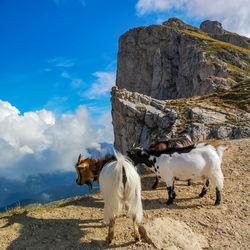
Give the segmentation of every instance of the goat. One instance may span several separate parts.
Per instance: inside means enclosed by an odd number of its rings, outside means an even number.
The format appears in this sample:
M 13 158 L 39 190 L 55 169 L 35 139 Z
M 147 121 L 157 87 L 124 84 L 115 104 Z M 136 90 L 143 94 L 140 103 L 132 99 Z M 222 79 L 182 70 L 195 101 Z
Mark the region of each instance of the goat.
M 216 187 L 216 196 L 215 205 L 219 205 L 221 200 L 220 192 L 223 187 L 223 182 L 224 178 L 221 169 L 221 165 L 223 153 L 227 146 L 225 145 L 221 145 L 216 149 L 211 145 L 204 143 L 200 143 L 182 148 L 170 148 L 160 152 L 158 151 L 143 149 L 135 149 L 130 152 L 130 157 L 135 165 L 142 163 L 146 164 L 151 170 L 164 179 L 167 185 L 168 196 L 167 205 L 172 204 L 176 195 L 174 189 L 174 178 L 183 179 L 196 178 L 203 177 L 207 179 L 199 196 L 202 197 L 206 194 L 209 183 Z
M 108 234 L 106 238 L 106 242 L 110 243 L 114 237 L 114 231 L 115 219 L 121 212 L 124 206 L 126 207 L 127 213 L 133 219 L 134 236 L 135 240 L 140 240 L 140 235 L 138 229 L 138 224 L 140 224 L 142 219 L 143 213 L 141 198 L 141 185 L 140 178 L 135 168 L 130 161 L 121 154 L 116 151 L 116 161 L 109 162 L 103 161 L 101 165 L 96 163 L 88 158 L 84 160 L 81 160 L 81 155 L 79 156 L 77 165 L 76 166 L 78 177 L 76 181 L 78 185 L 87 184 L 87 186 L 91 178 L 99 179 L 100 190 L 104 198 L 104 223 L 109 225 Z M 89 171 L 82 171 L 85 167 Z M 90 167 L 89 163 L 93 164 Z M 90 175 L 89 172 L 93 172 Z
M 150 145 L 149 150 L 162 151 L 166 150 L 168 148 L 180 148 L 188 146 L 193 144 L 191 138 L 188 136 L 185 137 L 173 138 L 166 140 L 159 140 L 155 142 L 154 142 Z M 156 175 L 155 183 L 153 184 L 152 189 L 156 189 L 158 185 L 159 181 L 159 177 Z M 189 178 L 188 181 L 188 186 L 192 185 L 191 184 L 191 180 Z

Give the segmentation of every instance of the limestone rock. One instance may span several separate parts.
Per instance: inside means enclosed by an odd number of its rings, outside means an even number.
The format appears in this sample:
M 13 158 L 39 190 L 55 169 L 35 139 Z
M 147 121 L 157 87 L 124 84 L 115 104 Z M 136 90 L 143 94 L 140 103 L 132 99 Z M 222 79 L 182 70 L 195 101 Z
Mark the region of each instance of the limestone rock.
M 169 26 L 174 27 L 172 28 L 182 29 L 182 30 L 187 28 L 187 26 L 184 22 L 179 19 L 174 17 L 175 18 L 171 18 L 166 21 L 162 23 L 162 25 Z
M 222 88 L 229 87 L 236 84 L 235 80 L 248 78 L 248 66 L 247 62 L 250 61 L 250 51 L 249 53 L 235 49 L 235 51 L 220 42 L 216 45 L 212 44 L 211 37 L 205 37 L 201 30 L 186 24 L 176 18 L 172 18 L 160 25 L 153 25 L 146 27 L 142 27 L 131 29 L 120 37 L 119 45 L 116 84 L 120 89 L 125 88 L 130 91 L 134 91 L 160 100 L 184 98 L 216 92 Z M 223 29 L 219 23 L 215 22 L 211 29 L 214 33 L 223 33 Z M 216 49 L 211 49 L 214 45 Z M 230 63 L 230 68 L 227 64 Z
M 158 249 L 175 250 L 183 249 L 187 250 L 189 249 L 193 249 L 197 250 L 207 248 L 209 247 L 208 243 L 205 237 L 201 235 L 197 234 L 192 231 L 190 227 L 183 222 L 169 218 L 165 217 L 156 218 L 147 222 L 143 225 L 144 229 L 144 238 Z
M 223 29 L 222 25 L 218 21 L 214 21 L 206 20 L 200 24 L 200 29 L 205 32 L 209 33 L 210 36 L 216 39 L 230 43 L 247 49 L 250 49 L 249 39 L 243 36 L 238 35 L 234 33 L 232 33 Z
M 222 27 L 221 23 L 217 22 L 219 21 L 215 21 L 205 20 L 207 21 L 203 21 L 200 25 L 200 29 L 205 32 L 214 34 L 219 35 L 224 34 L 226 33 L 224 29 Z
M 167 138 L 176 137 L 184 133 L 189 134 L 194 141 L 216 138 L 225 140 L 229 139 L 246 137 L 250 136 L 250 114 L 246 112 L 237 110 L 236 112 L 230 108 L 221 107 L 214 105 L 208 100 L 201 98 L 196 98 L 196 100 L 188 99 L 177 101 L 165 101 L 154 99 L 145 95 L 134 92 L 127 91 L 126 89 L 118 89 L 118 87 L 113 87 L 111 100 L 112 104 L 112 114 L 115 140 L 114 145 L 116 149 L 125 154 L 131 148 L 134 143 L 147 148 L 156 138 Z

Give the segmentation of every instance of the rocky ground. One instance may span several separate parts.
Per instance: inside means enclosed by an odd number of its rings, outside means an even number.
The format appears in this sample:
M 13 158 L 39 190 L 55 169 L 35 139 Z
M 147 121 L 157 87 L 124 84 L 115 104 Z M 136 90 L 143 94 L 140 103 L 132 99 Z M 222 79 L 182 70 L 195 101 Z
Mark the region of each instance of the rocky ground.
M 144 224 L 146 225 L 155 219 L 166 218 L 174 219 L 186 224 L 183 228 L 183 236 L 187 226 L 195 233 L 204 236 L 208 242 L 207 249 L 249 249 L 249 243 L 249 152 L 250 138 L 225 142 L 230 146 L 224 154 L 222 167 L 225 178 L 225 184 L 222 193 L 222 204 L 214 207 L 215 193 L 211 188 L 205 197 L 198 199 L 198 195 L 202 188 L 202 181 L 193 181 L 192 186 L 188 187 L 185 182 L 176 182 L 176 200 L 174 205 L 166 206 L 167 193 L 164 183 L 160 183 L 160 187 L 156 190 L 150 190 L 155 178 L 153 174 L 143 176 L 142 181 L 143 190 L 142 194 L 144 213 Z M 21 209 L 0 215 L 0 249 L 113 249 L 153 249 L 154 246 L 142 240 L 135 243 L 132 236 L 132 221 L 123 215 L 117 219 L 115 230 L 115 239 L 111 245 L 107 245 L 105 239 L 108 228 L 102 225 L 103 209 L 103 201 L 100 194 L 88 196 L 52 207 L 31 209 Z M 178 246 L 170 246 L 166 241 L 163 249 L 178 249 Z M 164 237 L 160 230 L 159 237 Z M 187 245 L 184 249 L 192 249 Z

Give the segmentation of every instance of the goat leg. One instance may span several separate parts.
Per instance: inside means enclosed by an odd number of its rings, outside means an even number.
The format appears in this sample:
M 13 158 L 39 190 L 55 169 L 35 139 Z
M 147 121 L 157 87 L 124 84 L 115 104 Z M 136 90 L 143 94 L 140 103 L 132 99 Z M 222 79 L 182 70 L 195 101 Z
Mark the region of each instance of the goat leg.
M 115 219 L 111 219 L 109 224 L 109 228 L 108 235 L 106 238 L 106 242 L 109 244 L 111 243 L 113 238 L 114 238 L 114 231 Z
M 133 234 L 135 241 L 141 240 L 140 239 L 140 234 L 139 233 L 137 224 L 135 220 L 135 216 L 133 216 L 133 222 L 134 234 Z
M 156 189 L 158 187 L 159 179 L 159 178 L 156 174 L 156 177 L 154 185 L 153 184 L 152 189 Z
M 200 194 L 199 193 L 199 197 L 203 197 L 207 192 L 207 191 L 209 184 L 209 179 L 207 179 L 205 185 L 204 185 L 202 190 Z
M 221 200 L 221 195 L 219 190 L 216 186 L 216 200 L 214 205 L 219 205 Z
M 174 200 L 176 195 L 174 191 L 174 186 L 169 186 L 171 187 L 167 187 L 169 197 L 167 201 L 167 205 L 169 205 L 173 203 L 173 199 Z

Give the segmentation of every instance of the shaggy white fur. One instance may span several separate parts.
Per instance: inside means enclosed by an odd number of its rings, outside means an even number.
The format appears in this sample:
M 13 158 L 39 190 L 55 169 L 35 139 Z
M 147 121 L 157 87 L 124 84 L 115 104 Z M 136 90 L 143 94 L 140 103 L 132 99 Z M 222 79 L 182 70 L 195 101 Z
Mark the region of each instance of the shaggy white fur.
M 140 223 L 142 219 L 143 213 L 141 198 L 141 184 L 140 177 L 137 172 L 135 168 L 130 161 L 121 154 L 115 151 L 117 161 L 106 164 L 103 168 L 99 176 L 100 190 L 103 195 L 104 199 L 104 223 L 107 224 L 121 213 L 122 209 L 125 207 L 129 216 L 133 218 L 136 223 Z M 126 182 L 124 187 L 123 178 L 123 167 L 126 175 Z

